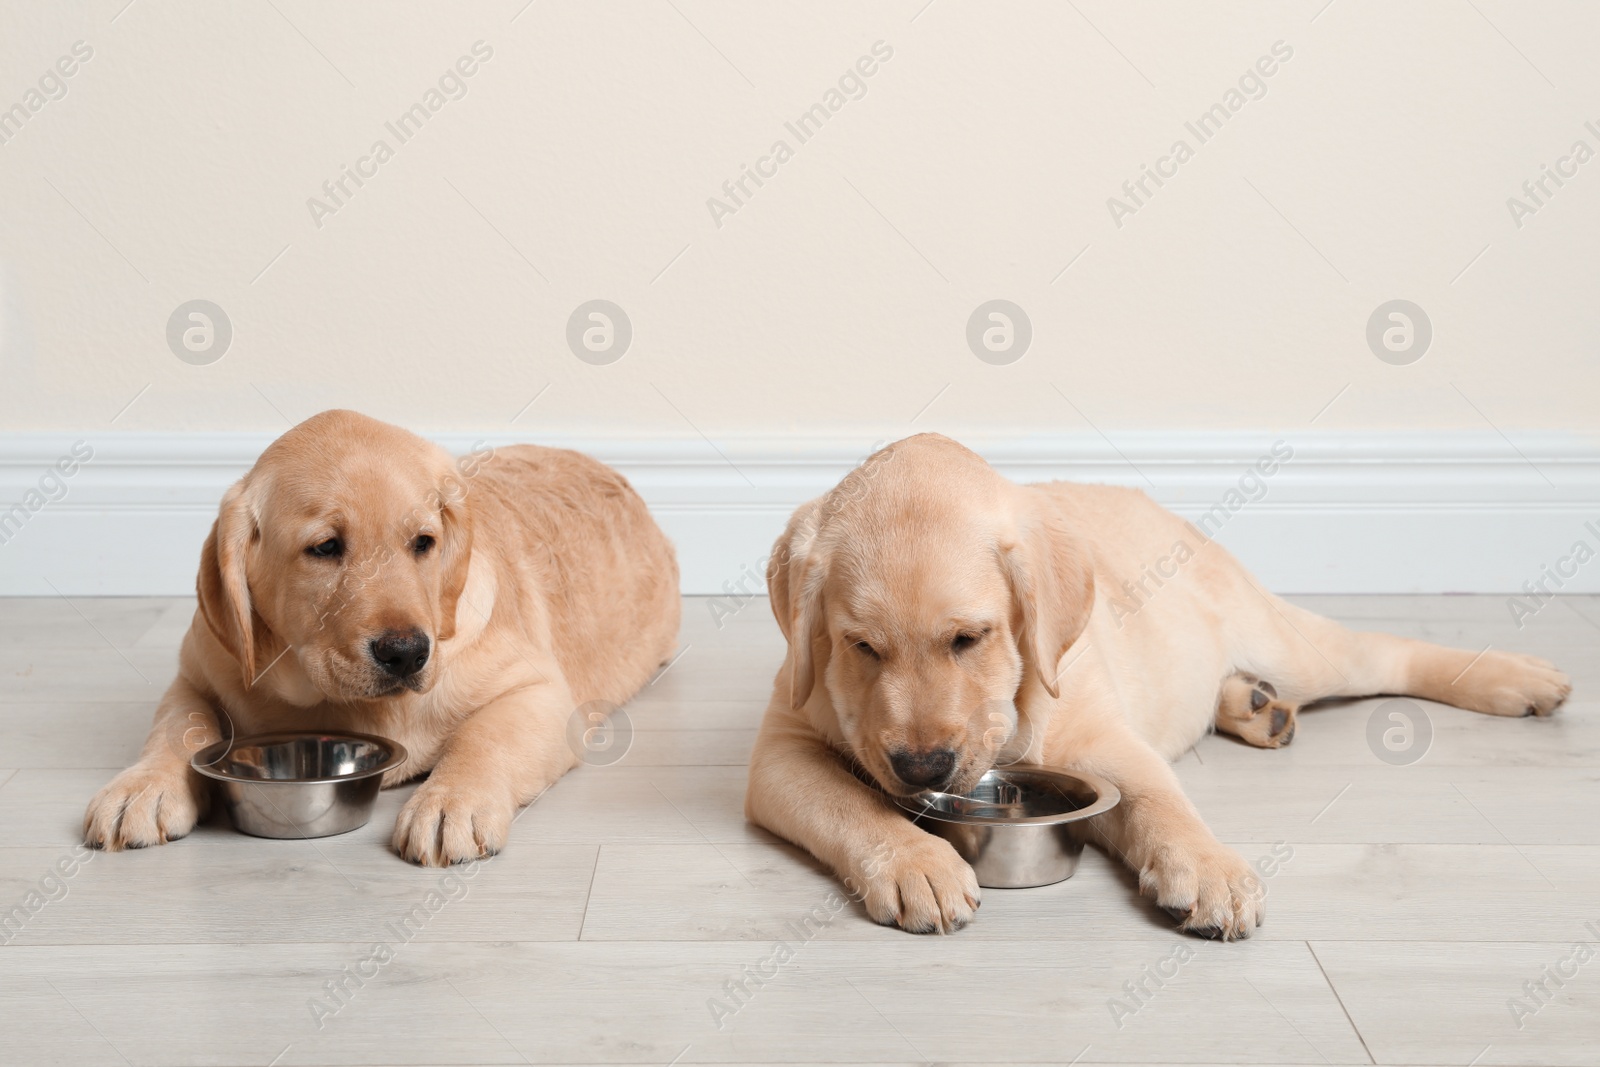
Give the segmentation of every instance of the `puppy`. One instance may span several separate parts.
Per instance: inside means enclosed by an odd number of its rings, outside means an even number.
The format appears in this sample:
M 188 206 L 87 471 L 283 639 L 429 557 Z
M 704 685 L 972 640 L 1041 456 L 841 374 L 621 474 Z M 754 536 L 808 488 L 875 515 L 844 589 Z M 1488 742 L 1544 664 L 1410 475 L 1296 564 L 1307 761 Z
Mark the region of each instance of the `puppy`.
M 1121 805 L 1095 820 L 1089 834 L 1138 873 L 1141 889 L 1191 933 L 1226 939 L 1248 937 L 1262 917 L 1262 898 L 1247 862 L 1212 836 L 1168 765 L 1214 726 L 1273 747 L 1292 737 L 1295 709 L 1316 699 L 1405 693 L 1497 716 L 1547 715 L 1569 695 L 1568 679 L 1543 659 L 1494 651 L 1474 653 L 1376 633 L 1358 633 L 1266 594 L 1225 550 L 1136 490 L 1060 483 L 1018 486 L 1002 478 L 975 454 L 948 438 L 925 433 L 880 450 L 827 495 L 798 509 L 777 544 L 767 571 L 771 605 L 789 644 L 751 761 L 746 807 L 749 820 L 810 851 L 858 892 L 871 919 L 917 932 L 954 931 L 971 919 L 981 897 L 973 872 L 948 843 L 915 826 L 885 797 L 932 789 L 964 793 L 995 764 L 1022 761 L 1097 773 L 1121 789 Z M 1126 593 L 1154 561 L 1182 557 L 1175 576 L 1136 602 Z
M 188 766 L 192 752 L 218 738 L 281 730 L 353 731 L 380 735 L 403 743 L 410 760 L 384 777 L 386 786 L 430 772 L 399 815 L 391 844 L 402 857 L 423 865 L 445 865 L 493 854 L 504 846 L 513 814 L 577 763 L 567 736 L 568 721 L 584 704 L 627 701 L 672 651 L 679 622 L 678 572 L 673 549 L 625 478 L 576 452 L 521 445 L 475 453 L 456 463 L 440 448 L 402 429 L 348 411 L 328 411 L 293 428 L 267 448 L 251 471 L 226 493 L 200 562 L 197 611 L 180 649 L 178 675 L 161 701 L 141 758 L 91 800 L 83 828 L 88 845 L 112 850 L 164 843 L 187 835 L 206 809 L 206 782 Z

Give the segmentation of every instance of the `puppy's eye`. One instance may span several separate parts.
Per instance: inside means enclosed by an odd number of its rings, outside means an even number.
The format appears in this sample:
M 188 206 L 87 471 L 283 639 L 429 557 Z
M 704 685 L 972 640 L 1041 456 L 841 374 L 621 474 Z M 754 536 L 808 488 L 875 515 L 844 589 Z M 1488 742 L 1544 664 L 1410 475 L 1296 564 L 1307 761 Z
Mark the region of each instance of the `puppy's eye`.
M 344 549 L 342 541 L 336 538 L 330 538 L 310 546 L 305 550 L 308 555 L 320 558 L 334 558 L 342 556 Z
M 855 650 L 872 659 L 876 660 L 881 658 L 876 649 L 869 643 L 865 641 L 856 641 L 852 646 Z
M 957 653 L 962 652 L 974 646 L 986 635 L 987 631 L 959 633 L 951 642 L 951 650 Z
M 415 554 L 420 556 L 426 554 L 435 544 L 436 540 L 432 535 L 424 534 L 419 534 L 415 540 L 412 547 Z

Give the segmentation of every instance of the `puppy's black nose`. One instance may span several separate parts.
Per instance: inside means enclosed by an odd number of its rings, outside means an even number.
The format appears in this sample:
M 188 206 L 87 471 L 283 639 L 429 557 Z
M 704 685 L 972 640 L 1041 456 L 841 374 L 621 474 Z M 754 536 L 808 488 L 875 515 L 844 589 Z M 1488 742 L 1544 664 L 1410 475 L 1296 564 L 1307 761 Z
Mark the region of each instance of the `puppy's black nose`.
M 890 752 L 890 763 L 897 776 L 907 784 L 920 787 L 937 789 L 947 783 L 956 768 L 956 753 L 949 749 L 934 749 L 918 752 L 903 749 Z
M 369 646 L 372 659 L 387 673 L 398 678 L 408 678 L 419 672 L 427 662 L 430 652 L 430 642 L 428 636 L 418 629 L 407 631 L 387 631 L 378 638 L 371 641 Z

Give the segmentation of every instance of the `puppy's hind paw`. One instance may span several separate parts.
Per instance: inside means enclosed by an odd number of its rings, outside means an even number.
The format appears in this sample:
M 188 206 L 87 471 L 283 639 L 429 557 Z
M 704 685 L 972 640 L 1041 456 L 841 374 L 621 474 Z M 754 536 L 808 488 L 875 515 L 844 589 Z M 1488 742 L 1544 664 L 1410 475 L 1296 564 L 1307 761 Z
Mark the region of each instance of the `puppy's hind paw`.
M 1240 672 L 1225 679 L 1219 696 L 1214 725 L 1219 732 L 1231 734 L 1256 747 L 1281 748 L 1291 743 L 1296 732 L 1298 707 L 1278 698 L 1276 690 L 1271 683 Z
M 1474 711 L 1500 716 L 1550 716 L 1568 697 L 1572 690 L 1570 679 L 1550 662 L 1530 655 L 1495 651 L 1486 652 L 1477 658 L 1450 683 L 1449 690 L 1440 699 Z

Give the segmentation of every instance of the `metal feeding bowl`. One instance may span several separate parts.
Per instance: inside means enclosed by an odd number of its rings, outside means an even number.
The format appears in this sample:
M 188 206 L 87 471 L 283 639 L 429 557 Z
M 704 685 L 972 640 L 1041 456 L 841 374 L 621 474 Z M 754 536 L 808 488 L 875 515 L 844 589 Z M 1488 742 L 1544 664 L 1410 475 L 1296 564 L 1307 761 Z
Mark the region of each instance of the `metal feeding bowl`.
M 321 837 L 344 833 L 364 825 L 369 819 L 385 773 L 403 763 L 408 754 L 397 742 L 371 735 L 322 733 L 275 733 L 216 743 L 195 753 L 191 761 L 194 770 L 216 782 L 215 791 L 235 828 L 244 833 L 265 838 L 294 839 Z
M 968 794 L 954 794 L 930 791 L 893 799 L 919 826 L 947 840 L 974 869 L 979 885 L 988 888 L 1027 888 L 1053 884 L 1073 875 L 1083 847 L 1082 836 L 1074 833 L 1075 825 L 1111 809 L 1121 800 L 1117 787 L 1094 775 L 1021 765 L 988 771 Z

